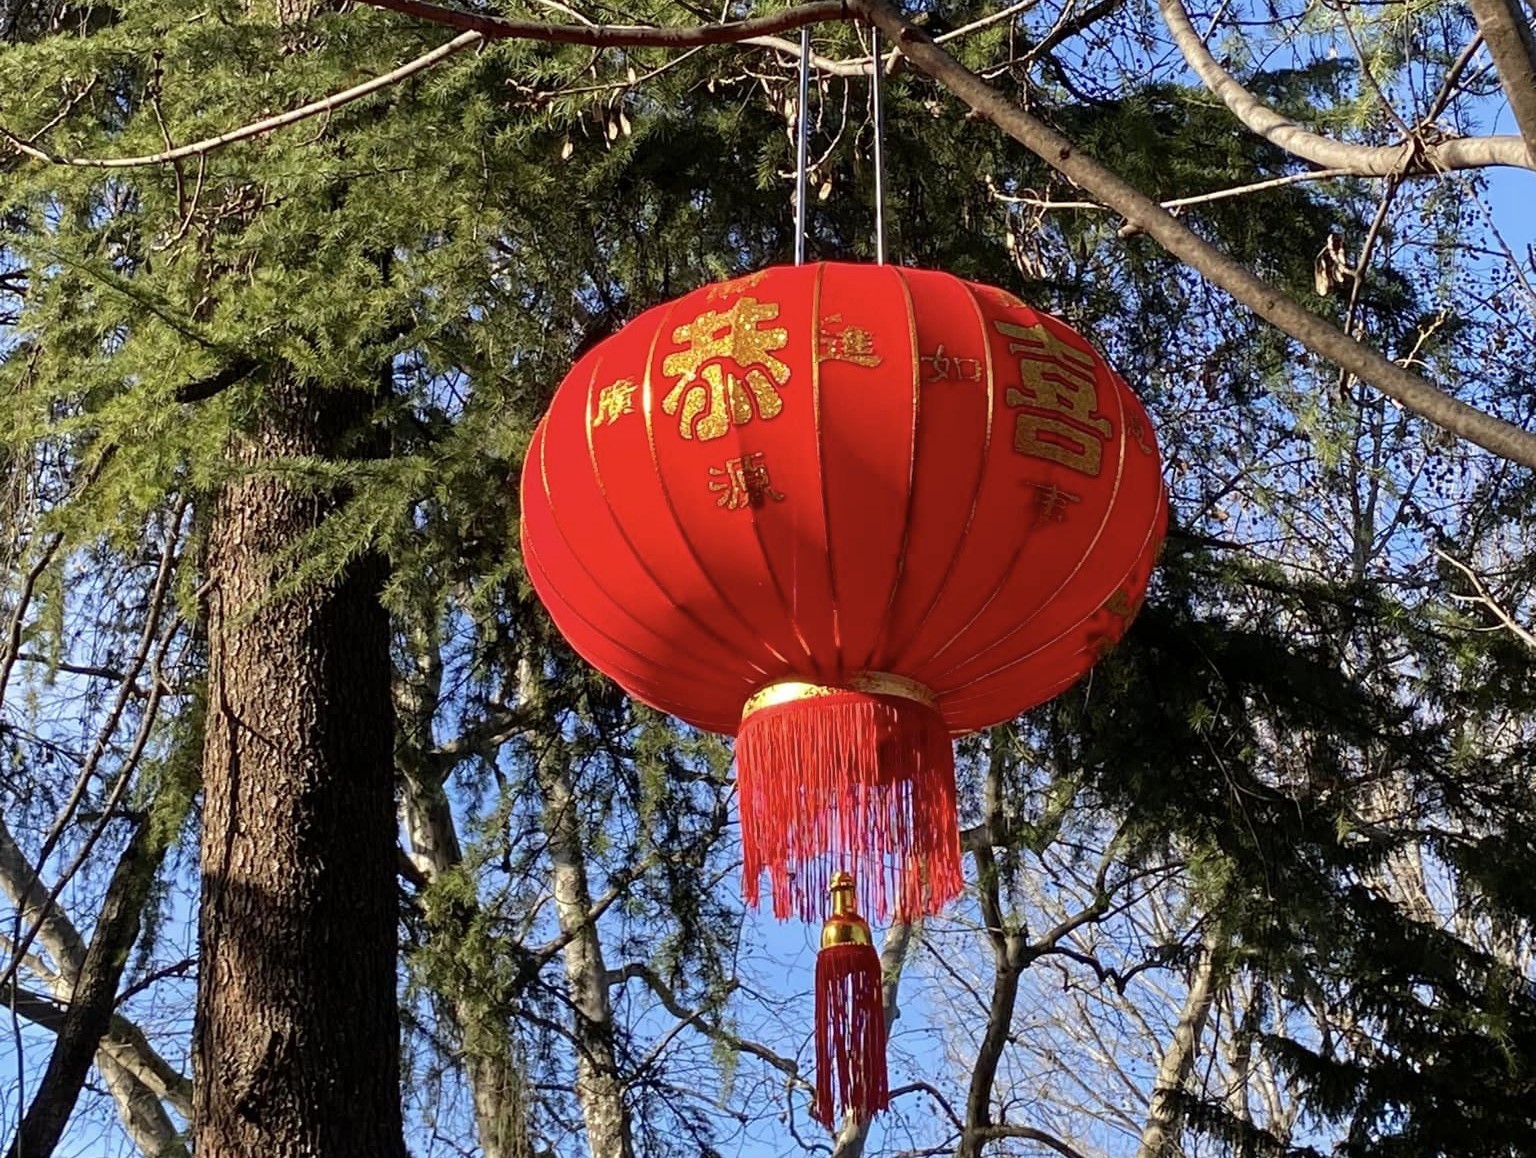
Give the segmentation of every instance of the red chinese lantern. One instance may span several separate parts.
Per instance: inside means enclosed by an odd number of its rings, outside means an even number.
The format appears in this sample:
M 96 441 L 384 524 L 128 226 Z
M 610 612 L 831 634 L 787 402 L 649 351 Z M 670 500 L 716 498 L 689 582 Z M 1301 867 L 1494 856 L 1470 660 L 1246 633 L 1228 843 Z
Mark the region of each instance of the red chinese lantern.
M 962 889 L 951 737 L 1007 720 L 1069 687 L 1120 637 L 1139 607 L 1166 524 L 1166 501 L 1152 429 L 1134 395 L 1080 335 L 1004 292 L 931 271 L 832 263 L 768 269 L 701 289 L 649 311 L 583 356 L 562 384 L 529 447 L 522 480 L 523 551 L 533 585 L 571 646 L 635 697 L 702 729 L 736 735 L 746 898 L 755 905 L 766 872 L 777 917 L 825 918 L 829 884 L 841 890 L 834 917 L 853 914 L 852 893 L 833 873 L 852 869 L 876 918 L 909 919 L 936 912 Z M 843 1103 L 862 1113 L 884 1097 L 883 1067 L 879 1092 Z

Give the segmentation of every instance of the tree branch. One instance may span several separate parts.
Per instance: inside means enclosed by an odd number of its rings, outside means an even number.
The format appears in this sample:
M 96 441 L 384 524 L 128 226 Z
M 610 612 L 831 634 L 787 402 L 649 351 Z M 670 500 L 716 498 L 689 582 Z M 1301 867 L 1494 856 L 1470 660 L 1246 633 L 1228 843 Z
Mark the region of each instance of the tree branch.
M 1029 1126 L 1001 1124 L 986 1127 L 976 1132 L 982 1139 L 987 1140 L 1016 1138 L 1036 1142 L 1055 1150 L 1065 1158 L 1088 1158 L 1085 1154 L 1061 1139 L 1044 1131 Z
M 174 393 L 175 400 L 180 403 L 188 403 L 206 400 L 250 377 L 260 366 L 254 358 L 238 357 L 227 366 L 204 378 L 185 383 L 177 388 Z
M 1475 595 L 1468 597 L 1460 597 L 1483 605 L 1498 620 L 1501 625 L 1529 648 L 1536 650 L 1536 633 L 1519 622 L 1494 595 L 1485 582 L 1469 565 L 1437 547 L 1435 551 L 1436 555 L 1463 573 L 1472 585 Z
M 480 15 L 417 0 L 363 0 L 367 4 L 424 19 L 437 24 L 475 32 L 488 39 L 519 39 L 599 47 L 646 47 L 681 48 L 742 42 L 756 36 L 769 36 L 811 24 L 851 19 L 852 8 L 838 0 L 817 0 L 761 17 L 696 26 L 557 24 Z
M 1534 168 L 1523 139 L 1512 135 L 1457 138 L 1431 143 L 1415 139 L 1391 146 L 1366 146 L 1337 141 L 1306 129 L 1259 101 L 1217 62 L 1192 24 L 1181 0 L 1159 0 L 1160 8 L 1173 39 L 1193 71 L 1247 128 L 1296 156 L 1326 168 L 1348 168 L 1362 176 L 1428 176 L 1448 171 L 1501 165 Z
M 881 29 L 917 67 L 962 99 L 979 119 L 988 120 L 1141 229 L 1187 265 L 1310 350 L 1335 362 L 1421 417 L 1510 461 L 1536 467 L 1536 435 L 1455 399 L 1361 343 L 1310 311 L 1196 234 L 1101 163 L 1078 151 L 1074 143 L 1009 101 L 941 49 L 882 0 L 849 0 L 850 6 Z
M 322 113 L 328 112 L 387 87 L 429 68 L 450 56 L 482 42 L 484 37 L 476 33 L 464 33 L 443 45 L 385 74 L 293 110 L 266 118 L 209 138 L 158 153 L 119 158 L 73 158 L 56 155 L 35 145 L 0 127 L 0 140 L 8 142 L 13 150 L 39 161 L 70 167 L 113 169 L 157 165 L 207 153 L 224 146 L 262 135 Z M 191 401 L 195 398 L 178 398 L 182 401 Z
M 1533 42 L 1531 29 L 1518 0 L 1469 0 L 1478 27 L 1493 59 L 1504 91 L 1526 146 L 1526 164 L 1536 168 L 1536 46 Z
M 806 1085 L 795 1062 L 779 1055 L 761 1044 L 739 1037 L 716 1022 L 700 1019 L 695 1011 L 690 1011 L 683 1006 L 669 986 L 646 964 L 639 962 L 630 962 L 617 969 L 609 971 L 607 979 L 610 986 L 621 986 L 633 979 L 641 980 L 659 1000 L 668 1013 L 679 1020 L 697 1024 L 706 1035 L 739 1052 L 758 1057 L 787 1077 L 792 1084 Z

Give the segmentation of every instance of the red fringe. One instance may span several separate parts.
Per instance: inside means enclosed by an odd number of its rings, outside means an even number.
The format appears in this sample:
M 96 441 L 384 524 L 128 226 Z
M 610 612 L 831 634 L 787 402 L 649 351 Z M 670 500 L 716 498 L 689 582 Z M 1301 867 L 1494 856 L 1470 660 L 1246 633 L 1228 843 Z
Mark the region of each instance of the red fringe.
M 829 1130 L 845 1111 L 861 1123 L 888 1107 L 889 1095 L 886 1061 L 886 1033 L 880 959 L 871 945 L 843 944 L 821 949 L 817 959 L 815 993 L 816 1094 L 811 1116 Z
M 753 907 L 759 904 L 761 873 L 768 872 L 776 918 L 794 915 L 814 924 L 827 916 L 829 875 L 842 868 L 853 871 L 861 892 L 861 909 L 879 922 L 909 920 L 937 913 L 964 888 L 957 825 L 954 761 L 949 734 L 938 711 L 907 698 L 847 691 L 824 695 L 758 710 L 744 719 L 736 743 L 743 851 L 743 894 Z

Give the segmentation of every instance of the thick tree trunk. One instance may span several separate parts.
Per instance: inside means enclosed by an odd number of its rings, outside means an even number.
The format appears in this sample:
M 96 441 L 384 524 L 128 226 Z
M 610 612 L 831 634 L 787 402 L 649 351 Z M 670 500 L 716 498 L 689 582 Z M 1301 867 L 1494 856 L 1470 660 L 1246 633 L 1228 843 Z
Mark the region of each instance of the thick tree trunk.
M 563 957 L 570 1002 L 574 1016 L 574 1034 L 577 1062 L 577 1093 L 583 1113 L 591 1158 L 634 1158 L 631 1124 L 618 1065 L 608 976 L 592 908 L 581 829 L 576 800 L 563 747 L 553 727 L 541 740 L 536 772 L 544 800 L 544 824 L 552 866 L 552 883 L 559 925 L 565 942 Z M 524 660 L 519 673 L 521 704 L 531 707 L 542 702 L 542 685 L 534 663 Z
M 385 567 L 375 555 L 353 562 L 338 580 L 274 599 L 275 556 L 318 526 L 338 500 L 299 490 L 275 476 L 253 473 L 227 486 L 216 503 L 208 538 L 210 701 L 205 743 L 199 979 L 195 1049 L 196 1150 L 202 1158 L 403 1158 L 396 981 L 397 898 L 388 620 L 378 598 Z M 369 398 L 362 392 L 313 389 L 281 376 L 269 386 L 253 426 L 230 450 L 235 463 L 248 467 L 338 452 L 344 435 L 367 419 Z

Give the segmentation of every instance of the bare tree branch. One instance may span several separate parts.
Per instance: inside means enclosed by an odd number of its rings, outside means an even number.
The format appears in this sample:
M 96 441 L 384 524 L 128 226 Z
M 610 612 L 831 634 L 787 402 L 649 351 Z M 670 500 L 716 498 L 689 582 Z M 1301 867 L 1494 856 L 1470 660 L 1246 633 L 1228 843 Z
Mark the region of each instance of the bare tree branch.
M 1320 166 L 1349 169 L 1362 176 L 1427 176 L 1447 171 L 1500 165 L 1534 168 L 1523 138 L 1511 135 L 1459 138 L 1430 142 L 1415 139 L 1391 146 L 1366 146 L 1337 141 L 1307 130 L 1259 101 L 1216 61 L 1193 25 L 1181 0 L 1159 0 L 1160 8 L 1173 39 L 1193 71 L 1246 127 L 1296 156 Z
M 1504 91 L 1527 148 L 1526 160 L 1528 167 L 1536 167 L 1536 46 L 1533 42 L 1532 31 L 1518 0 L 1469 0 L 1478 27 L 1493 59 Z
M 1436 555 L 1463 573 L 1472 584 L 1475 594 L 1464 598 L 1482 605 L 1498 620 L 1501 625 L 1529 648 L 1536 650 L 1536 632 L 1520 623 L 1494 595 L 1485 582 L 1469 565 L 1437 547 L 1435 551 Z

